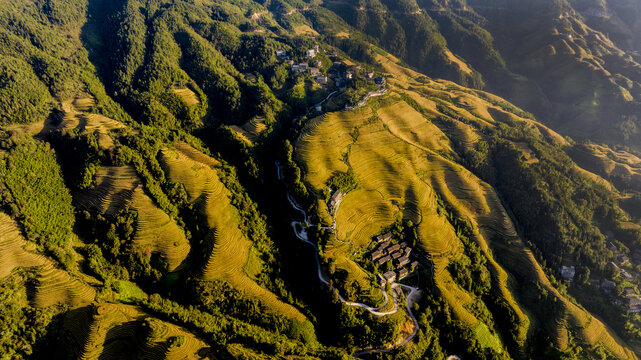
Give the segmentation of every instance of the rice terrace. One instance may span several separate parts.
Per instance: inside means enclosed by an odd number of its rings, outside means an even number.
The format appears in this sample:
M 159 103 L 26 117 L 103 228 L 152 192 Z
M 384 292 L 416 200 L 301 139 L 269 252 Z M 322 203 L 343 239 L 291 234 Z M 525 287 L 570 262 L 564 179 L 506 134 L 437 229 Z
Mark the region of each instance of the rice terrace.
M 0 3 L 0 359 L 15 359 L 434 360 L 636 360 L 641 356 L 641 27 L 641 0 L 170 0 L 15 0 Z

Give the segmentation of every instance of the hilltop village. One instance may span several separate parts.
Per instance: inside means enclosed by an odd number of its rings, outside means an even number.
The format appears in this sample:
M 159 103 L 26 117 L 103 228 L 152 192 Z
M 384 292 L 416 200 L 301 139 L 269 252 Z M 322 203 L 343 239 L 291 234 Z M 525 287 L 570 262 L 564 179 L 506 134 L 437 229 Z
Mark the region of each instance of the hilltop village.
M 393 283 L 406 277 L 417 269 L 420 263 L 416 259 L 416 254 L 406 241 L 399 241 L 399 239 L 395 239 L 390 231 L 375 237 L 369 247 L 369 254 L 367 259 L 375 265 L 374 267 L 377 271 L 376 275 L 379 280 L 380 287 L 384 287 L 388 283 Z M 330 197 L 327 205 L 329 213 L 334 217 L 345 194 L 339 190 L 335 190 Z

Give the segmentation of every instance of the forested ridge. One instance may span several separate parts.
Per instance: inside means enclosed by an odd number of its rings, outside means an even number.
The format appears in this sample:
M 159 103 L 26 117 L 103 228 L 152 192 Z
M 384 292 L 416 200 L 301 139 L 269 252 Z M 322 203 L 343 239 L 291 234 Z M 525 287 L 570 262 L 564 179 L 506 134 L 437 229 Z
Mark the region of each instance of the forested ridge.
M 0 353 L 7 359 L 40 358 L 387 359 L 446 359 L 449 355 L 482 359 L 636 359 L 641 352 L 641 186 L 641 155 L 637 135 L 639 72 L 637 25 L 630 16 L 641 7 L 635 0 L 625 3 L 536 0 L 532 2 L 409 0 L 310 1 L 300 0 L 17 0 L 0 4 L 0 324 Z

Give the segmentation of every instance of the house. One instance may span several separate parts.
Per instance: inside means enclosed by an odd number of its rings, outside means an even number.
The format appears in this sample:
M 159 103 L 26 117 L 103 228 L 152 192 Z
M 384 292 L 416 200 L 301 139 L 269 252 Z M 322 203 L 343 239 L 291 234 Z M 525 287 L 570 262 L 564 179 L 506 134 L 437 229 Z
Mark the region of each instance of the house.
M 401 257 L 401 255 L 400 251 L 397 251 L 395 252 L 390 255 L 392 258 L 393 259 L 397 259 Z
M 408 269 L 404 268 L 398 270 L 398 278 L 399 280 L 408 275 L 409 273 Z
M 396 279 L 396 272 L 392 270 L 383 274 L 383 276 L 386 280 L 387 282 L 391 283 L 395 281 Z
M 374 76 L 374 72 L 367 72 L 366 75 L 367 79 L 372 79 Z
M 312 58 L 314 58 L 316 56 L 317 52 L 315 49 L 310 49 L 306 50 L 306 56 Z
M 636 313 L 641 312 L 641 297 L 638 295 L 632 295 L 634 296 L 626 297 L 625 302 L 625 304 L 628 310 L 628 312 L 632 313 Z
M 390 232 L 383 234 L 376 237 L 376 241 L 379 243 L 381 243 L 389 241 L 392 239 L 392 235 L 391 232 Z
M 354 73 L 353 72 L 348 70 L 346 73 L 345 78 L 348 79 L 352 79 L 354 75 Z
M 396 251 L 400 249 L 400 245 L 398 244 L 393 244 L 395 245 L 391 245 L 387 250 L 389 254 L 390 253 Z
M 418 261 L 414 261 L 412 262 L 411 262 L 410 266 L 412 271 L 416 269 L 416 266 L 417 268 L 419 264 Z
M 614 262 L 610 262 L 609 264 L 608 262 L 608 266 L 617 271 L 621 271 L 620 267 L 616 264 Z
M 301 71 L 300 66 L 301 65 L 292 65 L 292 72 L 299 72 Z
M 381 251 L 383 253 L 387 253 L 387 248 L 390 244 L 390 241 L 386 241 L 378 246 L 377 250 Z
M 404 241 L 398 244 L 402 247 L 400 248 L 406 248 L 407 246 L 407 242 Z
M 321 75 L 320 76 L 316 76 L 315 79 L 316 82 L 321 85 L 324 85 L 328 83 L 329 79 L 327 76 Z
M 575 267 L 573 266 L 562 266 L 560 270 L 561 276 L 564 280 L 573 281 L 575 274 Z
M 404 266 L 410 263 L 409 258 L 405 257 L 402 257 L 397 260 L 397 264 L 396 267 L 399 268 Z
M 391 260 L 391 257 L 388 255 L 378 259 L 378 262 L 377 260 L 378 265 L 382 265 L 386 263 Z
M 277 58 L 283 58 L 287 57 L 287 53 L 286 51 L 281 49 L 282 50 L 276 50 L 276 52 L 275 53 Z
M 615 289 L 616 285 L 616 283 L 612 281 L 604 279 L 603 279 L 601 283 L 601 287 L 605 290 L 611 290 Z
M 314 76 L 321 76 L 322 74 L 318 68 L 314 67 L 309 67 L 308 69 L 311 75 Z
M 405 256 L 409 257 L 412 251 L 412 248 L 406 247 L 408 248 L 405 248 L 403 249 Z
M 629 263 L 630 260 L 628 256 L 623 255 L 619 257 L 619 262 L 621 265 L 625 265 L 625 264 Z
M 344 193 L 339 190 L 335 190 L 330 199 L 329 205 L 328 206 L 330 210 L 330 212 L 333 212 L 338 205 L 339 205 L 341 201 Z
M 320 104 L 315 104 L 314 107 L 317 112 L 322 112 L 322 104 L 318 103 Z

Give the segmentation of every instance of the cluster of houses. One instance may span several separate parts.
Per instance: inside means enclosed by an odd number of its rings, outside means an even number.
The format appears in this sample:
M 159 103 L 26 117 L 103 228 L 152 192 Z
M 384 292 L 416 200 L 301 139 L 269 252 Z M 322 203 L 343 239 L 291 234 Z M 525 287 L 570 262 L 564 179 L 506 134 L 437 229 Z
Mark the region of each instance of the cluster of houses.
M 636 286 L 635 286 L 625 288 L 622 295 L 614 300 L 615 305 L 623 306 L 627 309 L 628 313 L 641 313 L 641 296 L 637 294 Z M 611 242 L 608 242 L 607 247 L 616 255 L 616 260 L 609 263 L 607 266 L 612 270 L 619 273 L 625 280 L 630 281 L 634 280 L 634 275 L 622 267 L 630 262 L 630 258 L 619 251 L 616 245 Z M 607 294 L 614 297 L 616 296 L 615 292 L 617 284 L 613 281 L 605 279 L 591 279 L 590 282 L 591 286 L 599 287 Z M 635 261 L 639 260 L 641 263 L 641 252 L 636 251 L 633 257 Z M 562 267 L 561 273 L 565 280 L 564 273 Z
M 319 60 L 313 60 L 309 62 L 304 62 L 296 63 L 290 59 L 286 51 L 281 49 L 276 51 L 276 57 L 280 60 L 286 61 L 287 64 L 291 66 L 291 71 L 295 73 L 310 73 L 314 78 L 317 83 L 324 85 L 328 83 L 328 77 L 323 74 L 319 69 L 322 65 L 322 62 Z M 311 59 L 314 59 L 320 50 L 318 45 L 315 45 L 310 48 L 306 50 L 306 56 Z
M 375 250 L 371 253 L 371 260 L 380 266 L 384 266 L 387 262 L 393 262 L 394 269 L 386 272 L 381 277 L 379 273 L 379 278 L 381 281 L 381 286 L 383 286 L 385 282 L 393 282 L 406 276 L 417 267 L 419 263 L 416 261 L 410 261 L 410 256 L 412 252 L 412 248 L 408 246 L 406 242 L 392 244 L 392 233 L 387 233 L 376 237 L 376 240 L 379 244 Z
M 324 51 L 333 61 L 333 67 L 328 71 L 327 76 L 320 71 L 322 64 L 321 60 L 314 60 L 321 50 L 318 45 L 314 45 L 305 51 L 305 55 L 309 60 L 297 63 L 293 60 L 291 60 L 286 50 L 277 50 L 276 55 L 277 59 L 284 61 L 291 66 L 291 71 L 295 73 L 308 73 L 312 75 L 317 83 L 321 85 L 327 85 L 331 77 L 338 88 L 342 88 L 346 86 L 347 81 L 355 78 L 361 71 L 361 65 L 357 64 L 348 65 L 340 59 L 338 52 L 334 49 Z M 385 79 L 381 77 L 375 77 L 375 72 L 369 71 L 362 74 L 366 79 L 371 80 L 381 86 L 385 86 Z

